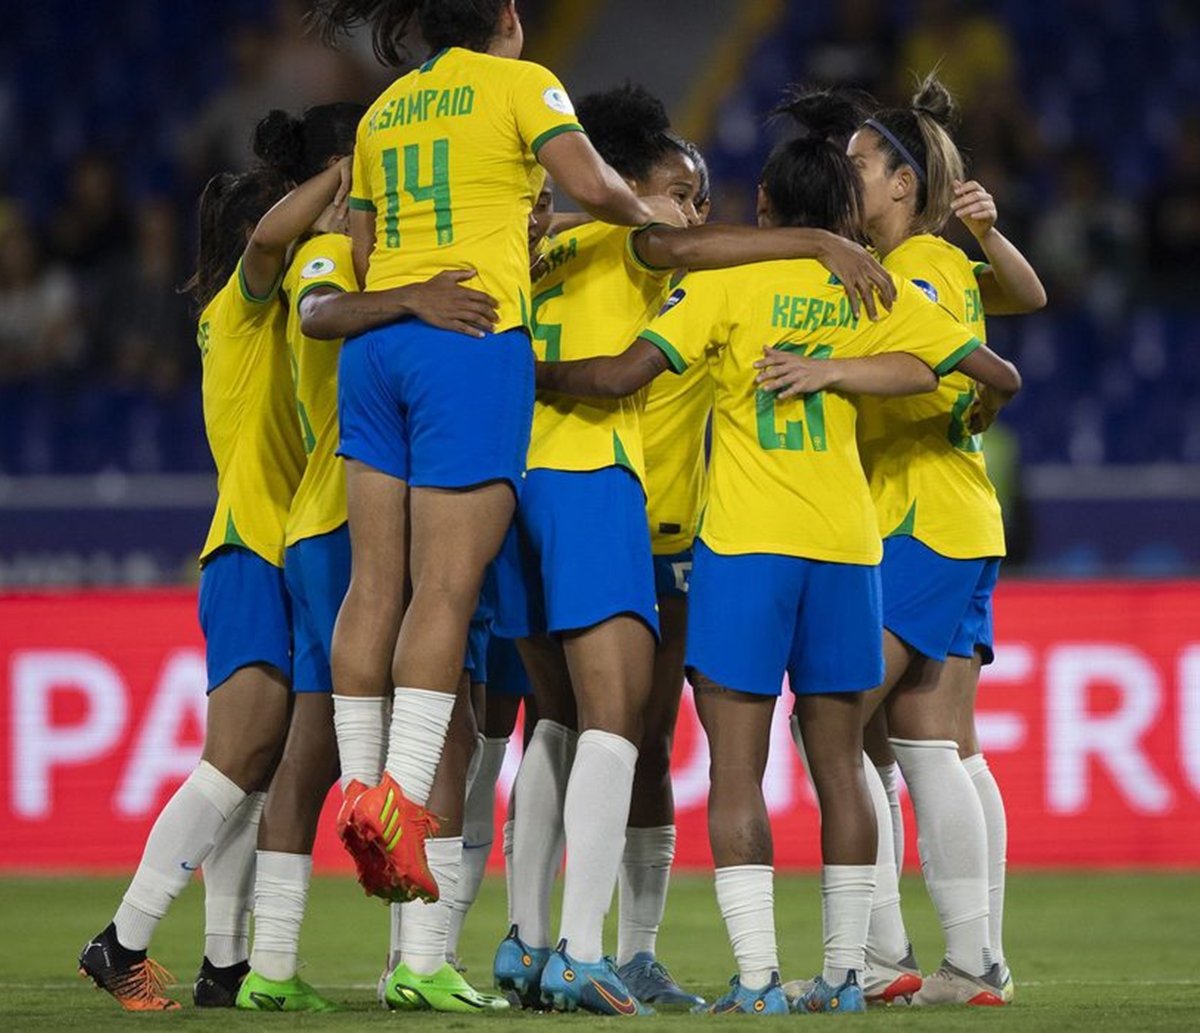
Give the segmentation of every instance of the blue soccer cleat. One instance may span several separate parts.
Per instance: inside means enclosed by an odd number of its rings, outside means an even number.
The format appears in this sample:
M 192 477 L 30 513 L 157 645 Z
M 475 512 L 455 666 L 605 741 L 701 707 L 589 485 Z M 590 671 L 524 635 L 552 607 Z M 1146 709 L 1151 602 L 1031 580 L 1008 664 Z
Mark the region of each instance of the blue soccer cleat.
M 514 924 L 498 948 L 493 963 L 494 984 L 506 997 L 513 1008 L 537 1009 L 541 1007 L 540 984 L 543 970 L 551 953 L 549 948 L 530 948 L 519 938 L 518 926 Z
M 541 998 L 544 1006 L 556 1011 L 573 1012 L 580 1009 L 602 1015 L 630 1016 L 651 1015 L 653 1011 L 638 1001 L 618 974 L 614 962 L 608 958 L 592 963 L 577 962 L 568 955 L 565 940 L 561 940 L 547 962 L 541 976 Z
M 767 986 L 756 990 L 745 988 L 741 985 L 739 976 L 735 975 L 730 981 L 730 990 L 709 1007 L 699 1006 L 693 1009 L 694 1013 L 716 1015 L 740 1013 L 762 1015 L 779 1015 L 789 1013 L 791 1009 L 782 987 L 778 973 L 774 971 Z
M 686 1008 L 703 1007 L 706 1002 L 702 997 L 686 991 L 679 986 L 664 965 L 658 961 L 650 951 L 636 953 L 630 961 L 618 968 L 618 974 L 634 996 L 642 1002 L 668 1008 L 675 1007 Z
M 845 982 L 836 988 L 829 985 L 820 975 L 813 982 L 812 986 L 794 1002 L 793 1010 L 800 1013 L 810 1012 L 814 1013 L 863 1012 L 867 1010 L 866 999 L 858 983 L 857 974 L 851 970 Z

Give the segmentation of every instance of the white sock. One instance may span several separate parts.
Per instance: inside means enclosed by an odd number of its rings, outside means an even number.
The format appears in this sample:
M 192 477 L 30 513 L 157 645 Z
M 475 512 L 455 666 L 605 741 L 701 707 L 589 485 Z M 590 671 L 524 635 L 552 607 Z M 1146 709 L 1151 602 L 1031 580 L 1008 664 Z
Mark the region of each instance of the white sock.
M 401 945 L 403 914 L 403 905 L 399 903 L 390 903 L 389 908 L 389 950 L 388 971 L 392 971 L 401 962 Z
M 253 970 L 265 979 L 282 982 L 292 979 L 297 973 L 300 931 L 305 911 L 312 870 L 312 856 L 260 850 L 257 856 L 257 870 L 254 901 L 255 922 L 254 941 L 251 962 Z
M 428 863 L 439 889 L 439 900 L 433 904 L 418 900 L 401 904 L 400 943 L 400 960 L 416 974 L 431 975 L 445 964 L 447 936 L 452 902 L 456 892 L 463 847 L 462 836 L 426 840 L 426 852 Z
M 447 956 L 456 955 L 462 928 L 467 914 L 477 897 L 483 880 L 494 838 L 494 817 L 496 784 L 509 742 L 506 738 L 488 739 L 481 737 L 480 746 L 476 751 L 478 761 L 476 773 L 468 791 L 464 810 L 462 859 L 456 894 L 451 904 L 451 914 L 446 946 Z
M 979 752 L 963 761 L 983 808 L 988 848 L 989 936 L 992 959 L 1004 968 L 1006 963 L 1003 947 L 1003 920 L 1006 878 L 1007 822 L 1002 794 L 983 754 Z
M 483 759 L 483 750 L 486 739 L 482 732 L 478 732 L 465 775 L 464 785 L 466 795 L 469 796 Z
M 869 926 L 876 868 L 869 865 L 825 865 L 822 869 L 821 883 L 824 948 L 823 978 L 832 987 L 839 987 L 846 981 L 849 971 L 861 972 L 865 962 L 865 943 Z
M 354 779 L 367 786 L 375 786 L 381 779 L 384 762 L 384 738 L 390 701 L 385 697 L 364 697 L 333 694 L 332 698 L 334 707 L 334 722 L 341 772 L 340 781 L 343 791 Z
M 773 867 L 768 865 L 741 865 L 715 869 L 715 883 L 717 900 L 727 931 L 743 987 L 753 990 L 765 987 L 779 967 L 774 917 Z
M 455 700 L 455 694 L 408 687 L 397 687 L 394 694 L 387 759 L 384 768 L 399 785 L 406 798 L 420 806 L 426 805 L 440 760 Z
M 513 853 L 514 821 L 511 817 L 506 819 L 502 827 L 502 850 L 504 861 L 506 887 L 507 923 L 510 927 L 513 922 L 513 904 L 514 876 Z
M 118 942 L 130 950 L 145 950 L 156 926 L 212 849 L 222 827 L 247 795 L 234 783 L 208 762 L 202 760 L 162 809 L 149 834 L 139 866 L 114 917 Z
M 563 813 L 563 825 L 567 846 L 561 933 L 571 956 L 583 963 L 597 963 L 603 955 L 602 940 L 604 919 L 610 905 L 623 851 L 638 748 L 627 739 L 612 733 L 591 729 L 580 735 L 568 785 Z
M 543 719 L 538 722 L 523 756 L 513 788 L 514 809 L 512 863 L 513 874 L 510 890 L 511 921 L 518 925 L 521 940 L 532 948 L 550 947 L 550 895 L 560 863 L 565 797 L 577 740 L 576 733 L 558 723 Z
M 917 819 L 918 846 L 928 891 L 937 911 L 946 939 L 946 960 L 971 976 L 983 975 L 991 966 L 988 921 L 987 837 L 981 802 L 952 740 L 930 740 L 922 741 L 891 739 L 892 744 L 907 783 Z
M 891 826 L 894 846 L 893 850 L 898 876 L 903 871 L 905 848 L 905 829 L 899 789 L 900 773 L 898 764 L 894 762 L 886 765 L 875 767 L 887 795 L 891 816 Z
M 875 891 L 871 906 L 870 922 L 866 944 L 871 953 L 884 961 L 893 962 L 903 959 L 909 951 L 909 941 L 903 921 L 891 825 L 891 813 L 885 788 L 868 756 L 864 753 L 863 757 L 866 783 L 875 813 L 878 830 L 877 855 L 875 869 Z
M 212 850 L 202 864 L 205 893 L 205 955 L 215 967 L 225 968 L 246 960 L 249 952 L 249 920 L 252 909 L 255 877 L 255 853 L 259 823 L 266 796 L 265 792 L 253 792 L 247 796 L 220 830 Z
M 625 965 L 638 953 L 655 953 L 657 934 L 664 916 L 669 880 L 676 847 L 676 826 L 669 825 L 649 828 L 627 828 L 619 879 L 618 965 Z

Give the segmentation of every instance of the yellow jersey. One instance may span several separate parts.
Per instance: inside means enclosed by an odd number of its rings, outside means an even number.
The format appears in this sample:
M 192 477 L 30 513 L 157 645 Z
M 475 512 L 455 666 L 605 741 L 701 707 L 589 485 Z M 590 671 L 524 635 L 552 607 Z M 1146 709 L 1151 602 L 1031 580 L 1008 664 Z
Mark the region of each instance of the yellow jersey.
M 615 355 L 624 350 L 661 301 L 664 285 L 673 270 L 653 270 L 639 261 L 632 246 L 634 230 L 601 223 L 590 223 L 555 237 L 545 256 L 546 271 L 537 284 L 533 298 L 532 325 L 535 353 L 541 361 L 552 362 Z M 628 468 L 645 484 L 645 470 L 639 417 L 644 401 L 644 393 L 620 399 L 586 399 L 546 392 L 537 393 L 528 458 L 528 469 L 545 468 L 572 471 L 590 471 L 616 465 Z
M 1001 556 L 1006 552 L 1000 504 L 987 472 L 981 437 L 965 430 L 965 418 L 974 398 L 974 384 L 965 374 L 954 372 L 942 379 L 936 393 L 896 398 L 863 397 L 859 401 L 859 446 L 874 502 L 882 536 L 911 535 L 941 555 L 959 559 Z M 896 278 L 910 281 L 959 321 L 975 338 L 985 339 L 984 311 L 976 279 L 976 267 L 959 248 L 932 234 L 909 237 L 882 260 L 884 265 Z
M 304 468 L 304 454 L 291 388 L 285 334 L 285 312 L 275 287 L 263 298 L 253 297 L 245 285 L 240 262 L 228 281 L 201 312 L 197 337 L 202 359 L 202 395 L 206 433 L 217 471 L 218 504 L 200 557 L 201 563 L 223 546 L 238 546 L 248 549 L 274 565 L 282 567 L 284 555 L 284 531 L 292 499 Z
M 981 344 L 948 314 L 925 299 L 914 285 L 901 282 L 892 312 L 877 323 L 854 317 L 842 286 L 816 260 L 792 260 L 689 274 L 641 335 L 661 349 L 676 373 L 703 362 L 714 385 L 713 439 L 708 496 L 699 534 L 708 547 L 721 554 L 767 553 L 860 565 L 878 564 L 883 551 L 866 478 L 861 467 L 855 436 L 856 410 L 850 398 L 826 392 L 781 402 L 757 386 L 755 364 L 769 345 L 818 359 L 852 358 L 892 351 L 912 353 L 941 374 Z
M 296 411 L 307 457 L 304 472 L 292 502 L 286 526 L 286 546 L 334 530 L 347 521 L 344 465 L 337 453 L 339 435 L 337 409 L 337 368 L 342 341 L 315 340 L 302 334 L 299 309 L 302 299 L 316 288 L 330 288 L 344 292 L 357 291 L 350 239 L 343 234 L 327 233 L 311 237 L 298 248 L 283 279 L 282 289 L 287 303 L 286 332 L 294 387 Z
M 350 207 L 375 212 L 375 243 L 370 256 L 366 289 L 377 290 L 424 281 L 446 269 L 472 267 L 479 273 L 468 285 L 494 296 L 499 306 L 497 332 L 528 324 L 529 275 L 528 218 L 542 180 L 533 175 L 540 146 L 562 132 L 581 131 L 569 99 L 558 80 L 540 65 L 449 47 L 390 85 L 368 110 L 357 130 Z

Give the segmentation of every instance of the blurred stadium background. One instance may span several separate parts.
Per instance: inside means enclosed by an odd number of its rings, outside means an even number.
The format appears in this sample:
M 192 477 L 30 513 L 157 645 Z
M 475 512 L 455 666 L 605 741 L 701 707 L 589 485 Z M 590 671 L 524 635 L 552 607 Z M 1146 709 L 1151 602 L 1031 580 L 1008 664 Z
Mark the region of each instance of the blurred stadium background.
M 519 0 L 532 58 L 552 66 L 575 96 L 632 77 L 664 97 L 680 131 L 702 143 L 715 176 L 715 219 L 750 220 L 757 172 L 774 136 L 762 117 L 785 82 L 856 82 L 887 101 L 907 98 L 914 71 L 940 66 L 965 109 L 961 137 L 974 173 L 998 198 L 1002 229 L 1030 253 L 1049 290 L 1049 308 L 1033 317 L 989 322 L 992 343 L 1022 366 L 1026 389 L 988 439 L 988 461 L 1005 498 L 1013 553 L 997 604 L 999 650 L 981 691 L 981 737 L 1009 801 L 1013 866 L 1200 867 L 1200 580 L 1200 440 L 1200 6 L 1190 0 L 839 0 L 835 3 L 773 0 Z M 303 35 L 304 0 L 47 0 L 6 8 L 0 44 L 0 842 L 0 871 L 131 869 L 152 816 L 196 759 L 203 723 L 203 658 L 194 612 L 195 561 L 215 493 L 200 411 L 199 365 L 189 302 L 175 291 L 191 271 L 197 191 L 212 172 L 248 162 L 250 129 L 269 108 L 373 97 L 386 78 L 362 39 L 336 54 Z M 782 866 L 810 866 L 816 861 L 815 816 L 781 724 L 769 782 Z M 682 865 L 708 865 L 703 813 L 707 763 L 690 704 L 682 717 L 677 756 Z M 326 869 L 341 862 L 331 835 L 323 836 L 317 859 Z

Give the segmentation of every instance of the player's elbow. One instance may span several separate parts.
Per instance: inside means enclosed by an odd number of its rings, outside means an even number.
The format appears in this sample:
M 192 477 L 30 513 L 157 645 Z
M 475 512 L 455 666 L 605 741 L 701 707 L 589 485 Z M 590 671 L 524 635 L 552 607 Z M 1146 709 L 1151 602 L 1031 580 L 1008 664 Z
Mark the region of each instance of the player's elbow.
M 327 298 L 320 296 L 311 296 L 302 300 L 299 311 L 301 332 L 304 336 L 318 340 L 331 340 L 343 336 L 339 331 L 335 317 Z
M 1022 379 L 1019 371 L 1013 363 L 1007 360 L 1001 360 L 995 380 L 990 386 L 994 389 L 1010 399 L 1020 392 L 1022 386 Z
M 1044 286 L 1038 278 L 1034 282 L 1030 287 L 1024 300 L 1026 305 L 1026 312 L 1032 312 L 1040 310 L 1046 306 L 1048 299 L 1046 291 Z

